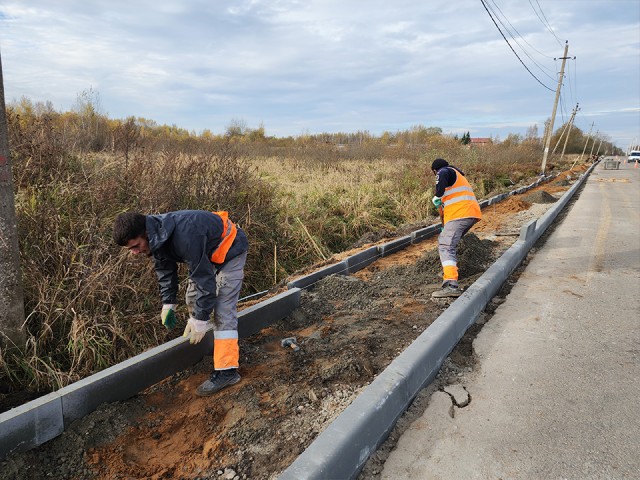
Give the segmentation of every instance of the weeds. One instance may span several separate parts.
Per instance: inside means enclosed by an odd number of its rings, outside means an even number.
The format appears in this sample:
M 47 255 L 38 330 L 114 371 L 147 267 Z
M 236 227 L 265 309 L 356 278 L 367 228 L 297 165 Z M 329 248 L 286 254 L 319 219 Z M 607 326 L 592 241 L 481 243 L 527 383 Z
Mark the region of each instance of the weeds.
M 251 143 L 235 137 L 191 136 L 177 129 L 153 129 L 148 124 L 130 119 L 109 130 L 108 123 L 91 131 L 106 137 L 96 140 L 83 135 L 75 138 L 68 129 L 81 123 L 65 123 L 50 112 L 29 117 L 8 111 L 25 295 L 27 342 L 11 354 L 0 351 L 0 386 L 44 392 L 59 388 L 177 336 L 179 331 L 166 332 L 157 318 L 160 306 L 153 268 L 147 259 L 131 258 L 111 241 L 111 226 L 116 215 L 129 209 L 152 214 L 181 209 L 225 210 L 247 231 L 251 252 L 245 270 L 244 295 L 270 288 L 278 281 L 297 270 L 351 247 L 366 233 L 395 230 L 404 224 L 436 221 L 431 201 L 434 180 L 429 168 L 433 158 L 442 157 L 464 170 L 481 198 L 502 191 L 536 176 L 540 154 L 535 148 L 490 146 L 480 149 L 468 149 L 454 139 L 427 131 L 422 143 L 413 143 L 399 135 L 396 144 L 363 134 L 345 138 L 346 144 L 319 142 L 314 138 L 268 139 L 258 135 Z M 101 151 L 80 150 L 78 145 L 101 145 Z M 184 316 L 184 306 L 177 311 Z

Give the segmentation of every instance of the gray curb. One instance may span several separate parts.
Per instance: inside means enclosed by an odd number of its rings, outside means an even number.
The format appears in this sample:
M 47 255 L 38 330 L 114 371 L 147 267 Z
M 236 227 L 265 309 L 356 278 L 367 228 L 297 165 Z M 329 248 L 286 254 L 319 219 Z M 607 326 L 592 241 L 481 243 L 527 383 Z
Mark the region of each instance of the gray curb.
M 0 415 L 0 459 L 5 457 L 10 451 L 25 451 L 35 447 L 61 434 L 64 429 L 64 423 L 62 411 L 62 401 L 58 392 L 53 392 Z
M 238 315 L 238 333 L 240 338 L 246 338 L 258 332 L 275 321 L 279 320 L 287 316 L 300 305 L 301 291 L 299 288 L 294 288 L 240 311 Z
M 401 250 L 412 244 L 412 235 L 408 235 L 393 240 L 389 242 L 377 246 L 380 256 L 383 257 L 396 253 Z
M 520 238 L 473 284 L 455 301 L 352 402 L 278 478 L 282 480 L 355 478 L 368 458 L 385 439 L 397 420 L 408 407 L 417 393 L 435 377 L 444 360 L 511 274 L 523 260 L 531 247 L 566 204 L 594 167 L 593 165 L 563 196 L 547 213 L 543 222 L 535 221 L 530 222 L 522 228 Z
M 333 274 L 347 274 L 349 268 L 346 261 L 343 261 L 324 267 L 312 273 L 296 279 L 288 283 L 287 286 L 289 289 L 294 288 L 298 288 L 302 289 L 306 288 L 320 280 L 326 276 Z
M 440 229 L 440 224 L 435 224 L 418 230 L 411 233 L 411 243 L 415 244 L 427 239 L 439 233 Z
M 0 414 L 0 461 L 9 453 L 29 450 L 59 435 L 74 421 L 93 411 L 102 403 L 127 399 L 148 387 L 200 361 L 202 357 L 211 353 L 213 346 L 213 336 L 210 330 L 202 342 L 195 346 L 189 345 L 186 339 L 178 338 L 150 350 L 52 393 Z M 353 273 L 365 267 L 380 257 L 389 255 L 438 233 L 440 226 L 436 224 L 416 231 L 409 235 L 378 246 L 371 247 L 346 259 L 288 283 L 288 291 L 239 312 L 238 334 L 243 338 L 254 334 L 270 324 L 286 316 L 299 306 L 302 288 L 306 288 L 328 275 Z M 406 398 L 412 398 L 416 380 L 424 377 L 425 371 L 423 367 L 418 377 L 407 377 L 407 395 L 396 397 L 399 393 L 388 394 L 395 399 L 384 418 L 393 424 L 397 418 L 397 406 L 406 404 Z M 531 245 L 537 240 L 544 230 L 536 227 L 535 223 L 523 234 Z M 489 205 L 509 196 L 511 193 L 501 194 L 484 201 Z M 545 177 L 526 187 L 524 192 L 549 178 Z M 544 226 L 550 224 L 557 214 L 548 217 L 544 216 Z M 401 366 L 404 353 L 394 363 Z M 419 380 L 424 384 L 432 373 L 431 369 L 424 380 Z M 576 190 L 575 184 L 565 195 Z M 362 428 L 374 419 L 368 418 Z M 456 303 L 464 300 L 464 294 Z M 594 164 L 584 176 L 594 168 Z M 377 432 L 374 437 L 379 441 Z M 410 345 L 408 351 L 414 351 Z
M 206 355 L 210 355 L 213 349 L 213 335 L 210 329 L 203 340 L 198 345 L 190 345 L 188 339 L 179 337 L 45 396 L 0 414 L 0 460 L 11 452 L 26 451 L 60 435 L 72 422 L 92 412 L 102 403 L 127 399 L 148 387 L 198 362 Z M 243 338 L 288 315 L 300 305 L 301 289 L 294 288 L 239 312 L 238 317 L 238 334 Z
M 380 254 L 379 249 L 375 246 L 374 246 L 367 249 L 349 257 L 345 261 L 348 267 L 348 272 L 349 274 L 357 272 L 359 270 L 364 268 L 379 258 Z

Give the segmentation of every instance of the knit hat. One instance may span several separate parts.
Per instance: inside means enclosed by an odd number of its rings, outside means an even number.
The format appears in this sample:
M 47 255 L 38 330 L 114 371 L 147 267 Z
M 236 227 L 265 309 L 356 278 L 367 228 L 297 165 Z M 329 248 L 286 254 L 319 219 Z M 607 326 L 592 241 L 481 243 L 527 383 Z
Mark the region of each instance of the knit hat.
M 431 169 L 437 171 L 440 169 L 449 165 L 447 161 L 441 158 L 436 158 L 433 162 L 431 166 Z

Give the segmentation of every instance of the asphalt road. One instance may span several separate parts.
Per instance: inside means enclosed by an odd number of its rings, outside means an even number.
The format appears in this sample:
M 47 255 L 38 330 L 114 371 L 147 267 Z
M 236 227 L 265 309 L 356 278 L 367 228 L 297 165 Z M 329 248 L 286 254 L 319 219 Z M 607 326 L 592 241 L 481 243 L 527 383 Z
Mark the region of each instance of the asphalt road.
M 387 459 L 381 476 L 386 479 L 640 479 L 640 473 L 640 247 L 640 168 L 622 163 L 619 170 L 606 170 L 601 162 L 588 179 L 578 199 L 568 206 L 568 212 L 536 252 L 507 297 L 473 343 L 478 362 L 473 374 L 463 377 L 462 384 L 471 398 L 469 405 L 462 408 L 455 407 L 450 396 L 443 392 L 434 393 L 423 415 L 400 438 L 396 448 Z

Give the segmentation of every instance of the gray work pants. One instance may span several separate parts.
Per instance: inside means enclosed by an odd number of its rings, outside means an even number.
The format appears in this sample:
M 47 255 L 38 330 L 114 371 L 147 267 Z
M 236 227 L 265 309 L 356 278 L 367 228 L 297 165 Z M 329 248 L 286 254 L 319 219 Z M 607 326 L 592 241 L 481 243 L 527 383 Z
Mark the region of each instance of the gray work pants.
M 228 261 L 222 268 L 217 271 L 216 278 L 216 296 L 213 316 L 214 332 L 230 332 L 237 331 L 237 304 L 244 274 L 244 267 L 247 256 L 247 252 L 244 253 Z M 185 300 L 191 315 L 196 296 L 196 284 L 189 279 Z
M 456 287 L 458 286 L 458 274 L 456 248 L 461 239 L 479 219 L 475 218 L 463 218 L 448 221 L 444 226 L 443 230 L 438 237 L 438 250 L 443 270 L 443 286 L 450 285 Z

